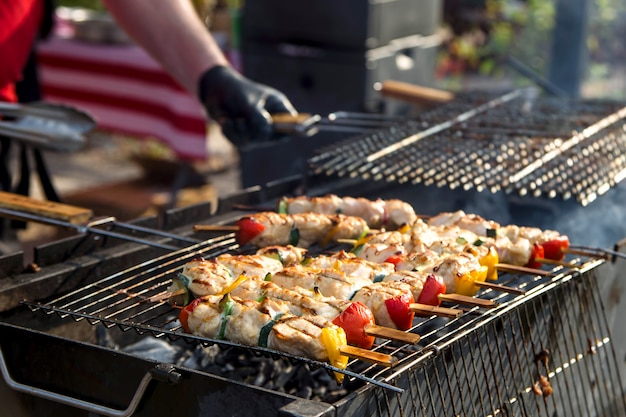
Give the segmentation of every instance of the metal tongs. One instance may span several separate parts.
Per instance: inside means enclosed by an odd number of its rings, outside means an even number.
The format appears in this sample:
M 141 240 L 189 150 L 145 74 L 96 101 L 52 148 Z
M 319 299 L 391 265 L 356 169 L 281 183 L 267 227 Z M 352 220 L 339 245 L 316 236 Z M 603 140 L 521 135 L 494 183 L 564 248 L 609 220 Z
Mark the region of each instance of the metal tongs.
M 337 111 L 324 117 L 307 113 L 301 113 L 295 116 L 285 113 L 272 115 L 274 131 L 280 133 L 310 136 L 322 130 L 334 132 L 357 133 L 364 133 L 396 125 L 400 122 L 405 121 L 406 117 L 372 113 L 341 111 Z M 428 87 L 420 86 L 398 81 L 389 80 L 377 83 L 373 87 L 383 96 L 423 107 L 431 107 L 451 101 L 455 98 L 452 93 Z
M 38 102 L 30 104 L 0 103 L 0 134 L 23 142 L 38 148 L 61 152 L 72 152 L 81 149 L 85 144 L 86 140 L 84 135 L 92 130 L 96 125 L 95 119 L 87 113 L 70 106 Z
M 356 112 L 339 111 L 331 113 L 326 116 L 314 115 L 307 113 L 301 113 L 295 116 L 285 113 L 272 115 L 273 126 L 275 133 L 292 134 L 304 136 L 311 136 L 321 131 L 341 132 L 350 133 L 362 133 L 370 131 L 378 130 L 385 127 L 394 125 L 406 119 L 402 117 Z

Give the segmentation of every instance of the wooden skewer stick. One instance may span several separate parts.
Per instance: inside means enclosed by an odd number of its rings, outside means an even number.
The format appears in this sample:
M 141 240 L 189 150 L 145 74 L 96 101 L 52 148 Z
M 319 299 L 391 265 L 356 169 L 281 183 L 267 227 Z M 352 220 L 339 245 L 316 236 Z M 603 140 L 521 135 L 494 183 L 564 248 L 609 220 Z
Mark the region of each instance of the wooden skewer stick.
M 238 231 L 239 227 L 235 225 L 194 225 L 193 228 L 194 231 Z
M 474 285 L 479 286 L 477 287 L 485 288 L 508 293 L 512 294 L 525 295 L 526 291 L 518 288 L 510 287 L 495 283 L 491 282 L 487 282 L 481 281 L 483 282 L 474 282 Z
M 272 211 L 276 210 L 276 207 L 270 207 L 256 206 L 241 204 L 233 204 L 231 208 L 234 210 L 247 211 L 255 212 Z
M 339 348 L 340 353 L 351 358 L 365 361 L 377 364 L 388 367 L 393 367 L 398 363 L 398 359 L 390 355 L 372 351 L 348 345 L 344 345 Z
M 509 264 L 499 263 L 495 265 L 497 269 L 500 270 L 513 273 L 520 273 L 547 276 L 551 275 L 551 272 L 538 269 L 525 267 Z
M 424 316 L 436 315 L 442 317 L 452 318 L 456 318 L 463 314 L 463 311 L 458 309 L 442 307 L 418 303 L 410 303 L 410 309 L 417 314 Z
M 367 325 L 365 328 L 365 333 L 371 336 L 383 338 L 385 339 L 398 341 L 414 345 L 418 343 L 421 337 L 418 334 L 406 332 L 400 330 L 392 329 L 387 327 L 376 325 Z
M 161 293 L 148 298 L 147 301 L 152 302 L 158 302 L 169 299 L 176 296 L 185 294 L 187 291 L 187 289 L 183 288 L 174 291 Z
M 498 306 L 498 303 L 492 300 L 489 300 L 473 297 L 457 294 L 441 294 L 437 297 L 442 301 L 471 305 L 481 307 L 490 308 L 494 308 Z
M 567 248 L 569 249 L 564 250 L 565 253 L 574 255 L 578 255 L 596 258 L 605 259 L 609 259 L 611 255 L 604 253 L 598 252 L 598 251 L 579 249 Z
M 355 239 L 337 239 L 336 242 L 338 243 L 342 243 L 351 245 L 355 245 L 357 242 L 357 240 Z
M 557 260 L 542 258 L 535 258 L 535 261 L 538 262 L 545 264 L 553 265 L 562 266 L 570 268 L 574 268 L 576 269 L 580 267 L 576 264 L 571 262 L 561 260 Z

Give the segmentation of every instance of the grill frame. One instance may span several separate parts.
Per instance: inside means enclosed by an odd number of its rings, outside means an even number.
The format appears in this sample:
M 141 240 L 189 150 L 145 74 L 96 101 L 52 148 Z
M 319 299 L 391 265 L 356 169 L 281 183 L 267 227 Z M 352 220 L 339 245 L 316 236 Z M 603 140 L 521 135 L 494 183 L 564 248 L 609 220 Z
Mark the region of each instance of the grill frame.
M 571 357 L 570 348 L 566 346 L 564 354 L 560 352 L 558 348 L 559 337 L 555 342 L 537 345 L 537 340 L 546 340 L 543 336 L 529 337 L 534 345 L 532 348 L 511 344 L 508 349 L 520 349 L 524 352 L 516 356 L 519 363 L 516 368 L 528 370 L 530 375 L 535 366 L 535 349 L 542 347 L 551 351 L 551 360 L 554 356 L 561 358 L 556 364 L 567 364 L 569 368 L 560 370 L 557 374 L 551 376 L 552 383 L 555 388 L 555 394 L 544 404 L 542 398 L 529 391 L 529 383 L 533 378 L 529 375 L 525 379 L 525 383 L 517 384 L 502 382 L 496 375 L 500 368 L 504 368 L 508 376 L 513 372 L 511 363 L 507 363 L 507 356 L 503 352 L 501 343 L 484 343 L 481 351 L 482 355 L 471 354 L 471 360 L 467 360 L 467 351 L 473 352 L 471 347 L 480 344 L 481 335 L 490 333 L 499 334 L 503 331 L 497 327 L 503 315 L 510 314 L 524 317 L 529 315 L 538 316 L 537 310 L 547 309 L 549 313 L 535 322 L 542 324 L 542 330 L 535 327 L 531 330 L 540 334 L 546 332 L 550 328 L 554 328 L 551 322 L 555 319 L 554 309 L 559 307 L 554 305 L 556 301 L 563 299 L 571 299 L 572 293 L 580 300 L 587 300 L 592 314 L 585 315 L 593 325 L 587 327 L 593 327 L 600 324 L 602 335 L 608 331 L 606 318 L 601 317 L 605 307 L 602 297 L 601 290 L 598 285 L 598 280 L 602 278 L 600 268 L 606 264 L 604 260 L 593 260 L 586 263 L 584 267 L 576 274 L 562 273 L 554 275 L 550 278 L 548 283 L 540 283 L 536 291 L 524 296 L 518 296 L 506 307 L 507 311 L 496 314 L 489 314 L 480 320 L 488 319 L 478 327 L 471 327 L 447 341 L 445 336 L 442 343 L 438 344 L 436 348 L 431 346 L 422 357 L 411 363 L 401 363 L 400 367 L 393 370 L 394 375 L 387 379 L 396 386 L 406 390 L 402 393 L 395 393 L 389 390 L 372 385 L 366 385 L 357 388 L 349 395 L 332 404 L 307 400 L 271 391 L 270 397 L 278 396 L 274 401 L 278 401 L 281 405 L 277 411 L 284 415 L 298 415 L 303 416 L 316 415 L 321 409 L 328 413 L 323 415 L 377 415 L 408 416 L 412 415 L 423 416 L 453 416 L 462 411 L 468 415 L 493 415 L 482 407 L 486 406 L 497 411 L 508 413 L 507 415 L 550 415 L 553 410 L 571 403 L 575 397 L 565 395 L 566 400 L 559 396 L 563 393 L 570 393 L 558 378 L 564 378 L 571 386 L 571 381 L 578 381 L 591 384 L 594 378 L 590 378 L 589 368 L 586 373 L 587 378 L 581 379 L 572 373 L 577 365 L 587 362 L 596 363 L 591 365 L 591 374 L 595 377 L 602 375 L 604 383 L 608 381 L 619 388 L 622 382 L 614 379 L 620 375 L 615 374 L 607 378 L 605 369 L 616 361 L 614 347 L 602 337 L 604 343 L 598 344 L 596 354 L 583 354 L 574 363 L 562 359 Z M 74 342 L 61 338 L 56 342 L 61 344 L 62 348 L 68 350 L 67 345 L 71 345 L 70 352 L 80 351 L 80 359 L 84 359 L 89 363 L 104 354 L 104 361 L 113 366 L 121 366 L 115 359 L 107 358 L 105 349 L 84 344 L 74 346 Z M 213 380 L 218 379 L 218 384 L 226 384 L 222 389 L 232 390 L 237 386 L 244 387 L 246 392 L 251 390 L 254 394 L 263 396 L 266 391 L 261 388 L 226 380 L 222 377 L 213 375 L 207 375 L 197 371 L 174 367 L 174 371 L 194 379 L 203 375 L 213 382 L 208 385 L 217 383 Z M 465 395 L 455 396 L 455 387 L 463 387 L 480 386 L 481 377 L 475 375 L 485 373 L 483 382 L 489 381 L 488 387 L 495 390 L 500 395 L 494 395 L 492 391 L 485 386 L 485 390 L 477 390 L 478 394 L 487 395 L 486 399 L 479 396 L 473 401 L 469 400 L 470 396 L 466 391 Z M 39 341 L 33 344 L 40 346 L 48 346 L 50 336 L 43 334 L 32 336 L 32 330 L 22 329 L 28 337 L 43 338 L 43 342 Z M 9 341 L 18 342 L 24 342 L 18 337 L 12 336 L 9 332 L 7 337 L 1 337 L 3 353 L 7 350 L 6 346 L 11 346 Z M 615 411 L 625 410 L 626 404 L 617 402 L 607 415 L 617 415 Z M 14 355 L 18 352 L 22 355 L 32 354 L 32 352 L 24 352 L 18 347 L 24 344 L 19 343 L 8 350 Z M 144 372 L 148 372 L 151 368 L 145 368 L 149 365 L 155 368 L 158 364 L 153 362 L 139 360 Z M 572 318 L 569 310 L 565 308 L 566 321 L 570 326 L 567 337 L 571 331 Z M 17 356 L 12 363 L 26 363 L 25 358 Z M 501 402 L 505 398 L 516 399 L 514 403 Z M 506 397 L 511 390 L 519 396 L 516 397 Z M 139 359 L 126 355 L 125 360 L 135 361 Z M 612 391 L 614 401 L 619 396 L 619 392 Z M 581 282 L 583 290 L 588 290 L 587 295 L 581 296 Z M 501 338 L 486 337 L 491 341 L 501 341 Z M 129 381 L 137 381 L 141 374 L 138 376 L 130 377 Z M 208 391 L 207 396 L 211 397 L 217 394 L 213 391 Z M 120 356 L 119 352 L 108 352 L 116 357 Z M 312 405 L 316 414 L 307 414 L 311 409 Z M 533 304 L 539 304 L 543 308 L 537 309 Z M 226 408 L 222 412 L 232 412 L 232 409 Z M 579 338 L 576 343 L 580 344 L 585 342 Z M 94 356 L 92 349 L 96 349 L 98 354 Z M 21 376 L 28 375 L 28 369 Z M 269 401 L 264 396 L 262 402 Z M 477 368 L 479 372 L 470 372 Z M 38 361 L 34 361 L 33 366 L 37 365 Z M 126 330 L 135 327 L 127 326 Z M 588 415 L 604 415 L 598 413 Z M 527 388 L 520 390 L 519 386 Z M 138 415 L 143 415 L 140 409 Z M 509 325 L 514 326 L 509 320 Z M 88 365 L 83 367 L 88 370 Z M 557 350 L 551 350 L 556 346 Z M 202 384 L 208 384 L 205 380 Z M 127 388 L 122 392 L 128 392 Z M 126 404 L 123 400 L 120 404 Z M 178 387 L 175 391 L 183 388 Z M 3 324 L 0 328 L 7 326 Z M 46 349 L 47 354 L 51 352 Z M 522 321 L 527 321 L 525 317 Z
M 434 379 L 431 375 L 455 376 L 462 373 L 460 365 L 449 370 L 450 362 L 443 360 L 466 350 L 454 344 L 468 339 L 461 337 L 459 341 L 428 350 L 419 361 L 404 364 L 407 369 L 400 367 L 394 369 L 397 375 L 384 375 L 385 382 L 404 389 L 404 394 L 370 384 L 363 385 L 358 381 L 347 396 L 331 403 L 308 400 L 227 379 L 221 376 L 175 366 L 184 377 L 182 382 L 175 383 L 172 392 L 184 392 L 191 381 L 207 389 L 203 395 L 194 387 L 193 391 L 207 401 L 205 409 L 195 409 L 189 413 L 200 415 L 210 409 L 232 414 L 234 410 L 220 401 L 219 393 L 226 391 L 235 399 L 237 390 L 243 388 L 246 393 L 269 407 L 262 412 L 269 415 L 300 416 L 328 415 L 337 416 L 386 415 L 397 416 L 456 415 L 460 410 L 470 415 L 481 415 L 471 401 L 453 397 L 448 378 Z M 59 290 L 72 290 L 82 285 L 90 285 L 99 279 L 163 254 L 159 250 L 117 240 L 85 234 L 72 237 L 46 245 L 36 252 L 35 260 L 42 268 L 41 272 L 19 274 L 19 255 L 10 256 L 13 273 L 7 274 L 11 282 L 11 291 L 2 291 L 3 296 L 14 303 L 23 298 L 46 301 Z M 346 178 L 336 182 L 329 182 L 325 176 L 296 177 L 275 182 L 263 187 L 254 187 L 221 200 L 217 208 L 205 204 L 168 211 L 163 218 L 141 219 L 139 224 L 155 227 L 159 224 L 166 230 L 186 236 L 191 234 L 191 222 L 228 223 L 243 213 L 236 209 L 236 205 L 271 206 L 281 196 L 303 192 L 312 195 L 334 192 L 345 195 L 381 195 L 404 191 L 402 185 L 391 187 L 386 183 L 366 182 L 359 178 Z M 542 294 L 551 294 L 561 288 L 566 288 L 582 279 L 600 281 L 611 276 L 605 270 L 613 265 L 609 261 L 592 260 L 585 263 L 585 273 L 565 273 L 557 271 L 551 278 L 554 282 L 546 283 Z M 116 357 L 120 352 L 64 338 L 56 340 L 73 351 L 79 352 L 86 370 L 94 357 L 93 350 Z M 518 409 L 500 409 L 512 415 L 546 415 L 553 410 L 542 404 L 537 405 L 533 394 L 528 394 L 530 407 Z M 165 401 L 159 396 L 148 395 L 136 415 L 144 415 L 145 410 L 161 410 L 157 403 Z M 138 357 L 125 355 L 131 361 L 141 363 L 141 369 L 152 369 L 159 364 Z M 624 371 L 615 358 L 614 345 L 602 345 L 611 351 L 605 360 L 613 360 L 622 377 Z M 422 383 L 435 384 L 437 389 L 418 391 L 414 386 Z M 616 406 L 611 411 L 626 409 L 623 398 L 615 398 Z M 437 400 L 437 395 L 447 401 L 453 399 L 449 409 L 436 409 L 445 402 Z M 595 306 L 599 313 L 605 309 L 603 293 Z M 7 344 L 19 342 L 9 337 L 2 338 L 3 353 Z M 429 409 L 425 408 L 414 399 L 428 397 Z M 159 381 L 157 393 L 163 393 L 164 386 L 169 386 L 171 382 Z M 48 279 L 54 283 L 42 290 L 39 283 Z M 15 332 L 29 336 L 33 330 L 25 328 Z M 46 344 L 51 336 L 41 333 L 42 344 Z M 258 415 L 259 410 L 246 410 L 242 414 Z M 24 356 L 15 356 L 14 363 L 24 362 Z M 526 363 L 535 365 L 530 355 L 526 355 Z M 136 330 L 131 326 L 123 325 L 121 330 Z M 597 287 L 592 287 L 594 294 L 603 292 Z M 500 405 L 490 398 L 486 403 Z M 603 410 L 596 409 L 594 414 L 602 415 Z M 116 405 L 126 405 L 123 401 L 112 402 Z M 555 405 L 566 403 L 560 399 Z M 468 403 L 470 410 L 462 410 Z M 470 338 L 478 333 L 469 332 Z M 2 324 L 0 328 L 13 327 Z M 591 361 L 600 356 L 591 356 Z M 13 352 L 20 351 L 13 346 Z
M 450 380 L 463 374 L 468 375 L 467 366 L 451 363 L 450 356 L 458 360 L 472 338 L 476 338 L 482 328 L 489 329 L 499 313 L 490 312 L 479 320 L 487 320 L 480 325 L 466 324 L 470 330 L 466 332 L 462 329 L 446 335 L 443 343 L 437 343 L 425 349 L 421 356 L 411 361 L 401 361 L 400 366 L 373 376 L 405 391 L 400 393 L 372 384 L 363 385 L 361 380 L 354 381 L 351 393 L 333 403 L 307 400 L 272 391 L 270 396 L 275 396 L 281 405 L 272 411 L 285 415 L 319 415 L 309 413 L 311 408 L 322 415 L 423 415 L 457 415 L 460 410 L 475 415 L 489 415 L 475 406 L 475 401 L 456 399 L 450 386 Z M 529 299 L 539 298 L 575 284 L 578 280 L 587 280 L 608 262 L 601 260 L 583 260 L 583 270 L 577 272 L 558 270 L 545 282 L 538 276 L 525 285 L 537 285 L 536 289 L 525 296 L 500 295 L 507 298 L 506 309 L 513 311 L 529 305 Z M 282 182 L 273 187 L 256 188 L 222 201 L 216 213 L 205 218 L 211 223 L 227 223 L 238 217 L 239 213 L 232 208 L 239 204 L 263 204 L 287 193 L 285 187 L 292 187 L 294 183 Z M 201 219 L 209 210 L 204 204 L 191 208 L 174 210 L 160 221 L 170 229 L 185 234 L 192 230 L 188 223 L 190 218 Z M 498 401 L 481 399 L 477 400 L 492 407 L 495 411 L 513 413 L 510 415 L 545 415 L 560 403 L 565 404 L 561 399 L 551 408 L 547 405 L 537 406 L 535 394 L 527 392 L 519 396 L 525 398 L 525 408 L 515 410 L 513 405 L 500 409 L 499 401 L 506 397 L 501 395 Z M 123 331 L 136 330 L 141 334 L 150 333 L 153 329 L 112 321 L 112 326 L 120 327 Z M 94 324 L 103 321 L 98 317 L 92 317 L 65 311 L 55 312 L 51 313 L 72 316 L 80 321 L 86 319 Z M 105 249 L 118 250 L 122 247 L 128 247 L 127 243 L 109 241 L 104 245 Z M 156 329 L 157 336 L 176 339 L 188 337 Z M 597 348 L 602 352 L 605 347 L 610 350 L 608 357 L 615 359 L 615 352 L 612 345 L 603 344 Z M 415 398 L 426 398 L 431 410 L 426 410 Z M 353 184 L 363 192 L 363 184 L 348 182 L 345 189 L 349 192 Z M 234 381 L 222 381 L 223 377 L 210 375 L 208 379 L 216 378 L 226 384 L 242 385 Z M 444 409 L 445 401 L 437 400 L 438 396 L 445 399 L 455 398 L 449 405 L 450 409 Z M 198 371 L 182 369 L 185 375 L 206 375 Z M 242 384 L 249 390 L 266 392 L 263 388 Z M 90 241 L 89 237 L 79 236 L 68 240 Z M 595 300 L 599 309 L 604 309 L 602 298 Z M 39 303 L 32 303 L 29 307 L 46 310 Z M 525 355 L 526 366 L 534 364 L 533 359 Z M 423 383 L 435 384 L 437 389 L 422 387 Z M 489 344 L 488 349 L 499 349 L 498 344 Z M 468 384 L 459 384 L 467 387 L 476 382 L 468 378 Z M 626 408 L 624 404 L 617 403 L 618 409 Z M 144 254 L 146 260 L 155 254 Z M 229 246 L 228 251 L 237 247 L 231 239 L 234 246 Z M 505 276 L 505 285 L 512 285 Z M 482 369 L 489 366 L 481 362 Z M 464 410 L 469 403 L 470 411 Z M 530 410 L 526 403 L 533 405 Z M 63 339 L 62 343 L 72 343 Z M 447 377 L 440 380 L 442 374 Z M 327 191 L 322 188 L 319 193 Z M 85 344 L 85 349 L 91 348 Z M 594 275 L 593 280 L 599 279 Z M 528 381 L 524 386 L 529 387 Z M 224 409 L 227 413 L 232 410 Z

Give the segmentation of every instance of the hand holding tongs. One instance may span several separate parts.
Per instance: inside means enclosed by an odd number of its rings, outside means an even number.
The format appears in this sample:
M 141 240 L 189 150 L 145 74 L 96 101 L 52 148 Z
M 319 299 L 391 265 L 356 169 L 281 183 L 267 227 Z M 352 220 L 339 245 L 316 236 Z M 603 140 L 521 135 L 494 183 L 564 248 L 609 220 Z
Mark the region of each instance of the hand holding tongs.
M 39 102 L 30 104 L 0 103 L 0 135 L 19 140 L 39 148 L 56 151 L 69 152 L 76 151 L 83 147 L 85 143 L 84 135 L 93 129 L 96 125 L 94 118 L 85 112 L 69 106 Z
M 332 113 L 325 117 L 303 113 L 293 116 L 289 114 L 276 114 L 272 116 L 274 130 L 279 133 L 296 134 L 310 136 L 321 130 L 337 132 L 362 133 L 394 125 L 406 119 L 406 117 L 394 116 L 381 114 L 340 111 Z M 449 92 L 402 82 L 390 80 L 375 84 L 374 88 L 383 96 L 422 106 L 432 106 L 446 103 L 454 99 L 454 95 Z
M 278 133 L 311 136 L 322 130 L 324 131 L 354 133 L 363 133 L 369 131 L 378 130 L 387 126 L 391 126 L 405 119 L 404 117 L 398 117 L 385 115 L 354 112 L 340 111 L 331 113 L 325 117 L 304 113 L 293 116 L 287 113 L 275 114 L 272 117 L 274 131 Z

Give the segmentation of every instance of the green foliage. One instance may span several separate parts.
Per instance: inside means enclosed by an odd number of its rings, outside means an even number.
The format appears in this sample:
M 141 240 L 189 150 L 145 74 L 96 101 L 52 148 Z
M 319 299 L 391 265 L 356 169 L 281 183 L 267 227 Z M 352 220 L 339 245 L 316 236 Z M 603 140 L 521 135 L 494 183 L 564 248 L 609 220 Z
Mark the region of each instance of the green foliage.
M 445 49 L 440 57 L 440 72 L 454 75 L 454 71 L 465 73 L 473 73 L 494 76 L 504 69 L 501 64 L 505 56 L 511 56 L 524 63 L 539 74 L 546 74 L 550 59 L 552 31 L 554 26 L 557 0 L 484 0 L 480 16 L 464 33 L 458 33 L 447 40 Z M 626 0 L 591 0 L 590 5 L 587 44 L 592 62 L 606 62 L 626 59 L 626 47 L 623 41 L 623 36 L 626 32 Z M 473 16 L 477 14 L 474 9 L 473 14 L 466 13 Z M 451 66 L 449 61 L 454 61 L 455 65 Z M 447 70 L 453 68 L 452 72 Z
M 70 7 L 85 8 L 95 10 L 104 10 L 104 6 L 100 0 L 56 0 L 57 6 Z

